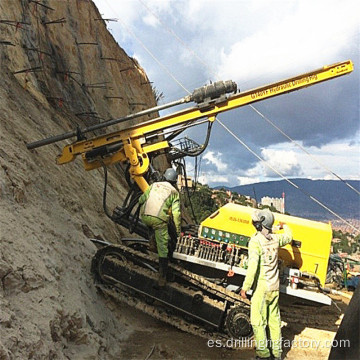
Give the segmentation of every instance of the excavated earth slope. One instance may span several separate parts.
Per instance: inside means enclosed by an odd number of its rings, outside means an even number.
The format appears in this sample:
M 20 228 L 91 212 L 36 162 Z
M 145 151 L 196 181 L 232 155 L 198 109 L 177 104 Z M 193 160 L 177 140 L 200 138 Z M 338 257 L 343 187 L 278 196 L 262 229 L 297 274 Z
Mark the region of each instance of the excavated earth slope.
M 66 141 L 30 151 L 25 147 L 27 143 L 106 120 L 121 117 L 156 105 L 153 89 L 143 69 L 121 49 L 106 28 L 106 24 L 93 3 L 86 0 L 50 1 L 0 0 L 0 66 L 1 72 L 0 95 L 0 360 L 17 359 L 144 359 L 149 354 L 155 359 L 218 358 L 224 351 L 209 349 L 204 341 L 175 329 L 133 309 L 124 303 L 115 303 L 98 293 L 90 273 L 91 260 L 97 249 L 88 239 L 98 237 L 112 242 L 129 235 L 126 229 L 117 226 L 106 217 L 102 208 L 103 173 L 101 169 L 85 173 L 80 159 L 70 164 L 57 167 L 55 160 Z M 111 167 L 109 171 L 108 202 L 109 210 L 121 204 L 127 193 L 127 185 L 121 171 Z M 166 167 L 166 161 L 161 159 L 156 163 L 159 169 Z M 135 120 L 142 121 L 151 118 L 147 116 Z
M 109 119 L 124 116 L 156 105 L 153 90 L 146 75 L 137 62 L 126 55 L 107 30 L 106 26 L 94 4 L 86 0 L 50 0 L 46 1 L 0 0 L 0 66 L 1 72 L 0 95 L 0 359 L 105 359 L 152 358 L 156 359 L 229 358 L 247 358 L 255 352 L 209 348 L 204 340 L 181 332 L 134 310 L 124 303 L 114 303 L 97 292 L 90 274 L 91 259 L 97 249 L 88 239 L 95 236 L 114 242 L 128 233 L 115 225 L 105 216 L 102 207 L 103 174 L 100 169 L 85 173 L 80 160 L 60 167 L 55 164 L 55 157 L 61 150 L 64 142 L 29 151 L 26 147 L 26 143 Z M 333 338 L 338 314 L 332 310 L 297 309 L 284 307 L 284 319 L 289 322 L 283 331 L 289 340 L 300 336 Z M 126 194 L 126 184 L 120 171 L 112 169 L 109 175 L 108 199 L 110 208 L 120 205 Z M 288 358 L 326 358 L 329 349 L 309 349 L 301 353 L 287 349 Z M 307 326 L 314 328 L 306 332 Z
M 102 205 L 103 171 L 85 173 L 80 160 L 62 167 L 55 165 L 55 158 L 65 143 L 57 144 L 31 151 L 27 150 L 25 144 L 29 142 L 108 119 L 122 116 L 156 105 L 152 89 L 142 68 L 121 49 L 112 37 L 92 1 L 41 1 L 37 4 L 26 0 L 1 0 L 0 5 L 0 57 L 1 75 L 0 98 L 0 340 L 0 359 L 28 359 L 32 358 L 77 359 L 119 358 L 122 343 L 132 332 L 124 322 L 114 317 L 114 311 L 109 310 L 101 296 L 97 294 L 89 273 L 91 259 L 96 249 L 87 238 L 96 236 L 113 241 L 128 233 L 115 225 L 103 214 Z M 126 194 L 126 186 L 121 173 L 114 170 L 110 173 L 108 193 L 110 207 L 120 204 Z

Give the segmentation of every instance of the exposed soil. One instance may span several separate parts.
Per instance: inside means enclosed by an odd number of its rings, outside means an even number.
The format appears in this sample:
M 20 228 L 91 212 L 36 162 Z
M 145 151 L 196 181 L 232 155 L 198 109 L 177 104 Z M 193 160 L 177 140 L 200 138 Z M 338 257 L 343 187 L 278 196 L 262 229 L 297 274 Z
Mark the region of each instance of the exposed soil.
M 116 243 L 122 236 L 130 236 L 125 229 L 118 227 L 105 216 L 102 207 L 103 170 L 85 172 L 80 159 L 64 166 L 56 166 L 55 161 L 65 142 L 30 151 L 26 147 L 26 143 L 95 123 L 106 119 L 120 117 L 155 105 L 154 94 L 145 73 L 135 61 L 126 55 L 108 32 L 104 21 L 95 21 L 101 16 L 91 1 L 80 0 L 58 1 L 54 0 L 42 1 L 47 7 L 25 0 L 0 0 L 0 19 L 8 19 L 12 25 L 0 23 L 0 254 L 0 359 L 233 359 L 247 359 L 256 355 L 253 349 L 232 350 L 208 347 L 205 340 L 185 333 L 158 321 L 123 303 L 115 303 L 99 294 L 90 275 L 90 262 L 97 249 L 88 238 L 97 237 Z M 283 304 L 284 338 L 290 340 L 333 339 L 339 323 L 339 311 L 333 306 L 329 308 L 299 307 Z M 113 208 L 122 202 L 128 190 L 121 171 L 113 167 L 109 172 L 108 207 Z M 284 350 L 288 359 L 326 359 L 330 348 L 293 348 Z M 59 24 L 44 24 L 62 17 L 67 21 Z M 105 88 L 95 88 L 88 85 L 103 83 Z M 120 71 L 126 67 L 131 67 L 130 71 Z M 96 44 L 81 45 L 82 41 Z M 106 60 L 109 56 L 117 61 Z

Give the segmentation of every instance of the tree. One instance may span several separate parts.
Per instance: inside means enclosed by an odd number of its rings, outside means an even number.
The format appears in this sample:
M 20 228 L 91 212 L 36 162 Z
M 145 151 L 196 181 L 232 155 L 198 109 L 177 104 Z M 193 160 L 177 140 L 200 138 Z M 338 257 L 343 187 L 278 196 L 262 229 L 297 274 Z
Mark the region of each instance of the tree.
M 197 222 L 199 223 L 216 211 L 218 207 L 215 200 L 212 197 L 212 190 L 206 185 L 198 184 L 194 192 L 192 193 L 190 198 Z M 182 200 L 187 208 L 188 208 L 190 204 L 186 193 L 182 196 Z
M 344 233 L 340 230 L 333 230 L 333 238 L 337 238 L 341 240 L 339 241 L 341 242 L 333 244 L 333 249 L 334 253 L 336 253 L 340 251 L 343 252 L 350 254 L 353 252 L 354 248 L 353 246 L 349 245 L 349 243 L 348 236 L 351 234 L 345 233 Z M 355 249 L 356 251 L 356 246 Z

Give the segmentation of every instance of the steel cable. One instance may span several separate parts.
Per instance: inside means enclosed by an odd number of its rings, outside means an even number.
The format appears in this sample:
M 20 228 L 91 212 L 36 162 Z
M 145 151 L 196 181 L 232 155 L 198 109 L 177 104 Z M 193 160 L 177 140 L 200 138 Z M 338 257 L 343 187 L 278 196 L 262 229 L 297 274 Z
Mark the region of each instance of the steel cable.
M 278 171 L 269 165 L 266 160 L 263 159 L 258 155 L 247 145 L 241 140 L 229 129 L 217 118 L 216 120 L 234 137 L 250 152 L 255 156 L 268 167 L 272 169 L 276 173 L 290 184 L 302 192 L 312 200 L 328 211 L 336 217 L 358 232 L 360 232 L 360 230 L 355 227 L 346 220 L 339 215 L 310 194 L 291 181 Z M 122 22 L 121 22 L 124 27 L 140 44 L 149 54 L 166 72 L 171 78 L 189 94 L 191 93 L 171 72 L 168 68 L 163 65 L 157 58 L 130 29 Z M 270 121 L 268 121 L 272 126 L 279 131 L 285 136 L 292 142 L 299 146 L 296 142 L 292 139 L 283 131 Z M 267 119 L 261 112 L 251 105 L 252 109 L 265 120 Z M 184 46 L 184 42 L 172 31 L 169 32 Z M 105 0 L 109 8 L 116 14 L 116 12 L 112 9 L 107 0 Z M 329 171 L 338 178 L 341 179 L 337 174 L 332 171 Z M 162 21 L 160 21 L 160 25 L 164 26 Z M 188 45 L 184 47 L 188 50 Z M 309 155 L 308 151 L 304 152 Z M 195 52 L 189 51 L 193 54 Z M 197 54 L 195 57 L 198 58 Z M 356 189 L 354 190 L 359 193 Z M 309 157 L 312 159 L 314 157 Z M 320 164 L 322 163 L 316 161 Z

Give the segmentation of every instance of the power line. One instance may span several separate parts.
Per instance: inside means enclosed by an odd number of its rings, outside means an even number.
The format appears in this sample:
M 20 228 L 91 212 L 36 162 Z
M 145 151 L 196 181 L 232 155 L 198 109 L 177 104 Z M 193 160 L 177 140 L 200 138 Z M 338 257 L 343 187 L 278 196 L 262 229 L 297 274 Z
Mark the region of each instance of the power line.
M 300 144 L 293 139 L 289 136 L 281 129 L 268 118 L 264 115 L 252 105 L 250 103 L 250 107 L 260 116 L 278 131 L 285 137 L 298 147 L 304 152 L 315 162 L 341 181 L 351 189 L 357 193 L 360 196 L 360 192 L 345 180 L 343 179 L 338 175 L 330 169 L 328 168 L 319 161 Z
M 355 230 L 360 232 L 360 230 L 355 227 L 317 199 L 307 192 L 291 181 L 278 171 L 275 169 L 257 154 L 241 140 L 217 118 L 217 121 L 236 139 L 250 152 L 255 156 L 262 162 L 290 184 L 299 190 L 315 202 L 339 219 Z M 168 68 L 159 61 L 156 57 L 145 45 L 135 34 L 130 28 L 129 28 L 121 21 L 122 24 L 125 28 L 141 45 L 149 54 L 159 65 L 160 67 L 164 69 L 169 76 L 189 94 L 191 93 L 171 72 Z M 258 110 L 253 106 L 250 107 L 265 120 L 268 119 Z M 284 135 L 289 139 L 294 142 L 289 136 L 278 127 L 274 126 L 276 128 Z M 182 43 L 184 42 L 172 31 L 170 32 Z M 117 15 L 113 9 L 112 9 L 107 0 L 105 0 L 110 9 Z M 162 25 L 163 23 L 161 20 L 160 22 Z M 192 50 L 191 53 L 195 54 Z M 198 58 L 197 54 L 195 58 Z M 330 172 L 334 174 L 336 173 Z M 187 46 L 184 47 L 188 48 Z
M 137 0 L 159 21 L 159 22 L 167 32 L 171 35 L 176 38 L 177 41 L 203 65 L 211 72 L 209 73 L 215 74 L 215 70 L 211 68 L 208 63 L 207 63 L 191 48 L 170 28 L 166 25 L 156 13 L 141 0 Z
M 344 183 L 348 187 L 359 195 L 360 195 L 360 192 L 345 180 L 341 178 L 338 174 L 333 171 L 320 162 L 317 158 L 308 151 L 301 145 L 295 141 L 280 128 L 271 121 L 259 110 L 254 106 L 250 105 L 251 109 L 254 111 L 278 131 L 291 142 L 298 147 L 322 168 Z M 218 78 L 218 74 L 204 61 L 203 61 L 201 57 L 182 40 L 175 32 L 164 23 L 161 19 L 150 7 L 145 4 L 143 0 L 137 0 L 159 21 L 159 22 L 167 32 L 171 35 L 191 54 L 215 76 L 215 78 Z
M 355 230 L 355 231 L 360 232 L 360 229 L 358 229 L 351 224 L 346 220 L 332 210 L 310 194 L 286 177 L 281 173 L 273 167 L 266 161 L 258 155 L 245 143 L 227 127 L 217 118 L 216 119 L 221 126 L 230 134 L 242 145 L 250 152 L 259 160 L 265 165 L 294 187 L 299 190 L 308 197 L 326 210 L 328 211 L 342 221 Z
M 119 21 L 122 25 L 129 33 L 132 36 L 136 39 L 145 50 L 161 68 L 179 85 L 183 90 L 189 94 L 191 94 L 191 92 L 186 89 L 182 84 L 163 63 L 160 62 L 157 58 L 146 46 L 128 26 L 122 21 L 120 17 L 119 16 Z M 107 0 L 105 0 L 105 1 L 110 9 L 117 15 L 114 10 L 109 4 Z

